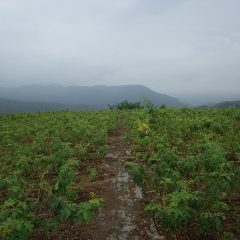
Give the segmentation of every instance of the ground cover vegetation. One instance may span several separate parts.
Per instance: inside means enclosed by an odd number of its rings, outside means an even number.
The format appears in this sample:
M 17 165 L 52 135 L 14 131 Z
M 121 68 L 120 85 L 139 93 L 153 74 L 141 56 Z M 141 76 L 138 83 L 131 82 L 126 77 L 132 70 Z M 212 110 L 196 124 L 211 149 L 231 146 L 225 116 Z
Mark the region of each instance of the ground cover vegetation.
M 131 142 L 131 155 L 125 164 L 134 181 L 143 188 L 145 203 L 145 210 L 153 215 L 158 228 L 169 239 L 173 238 L 182 239 L 233 239 L 239 236 L 240 222 L 240 158 L 240 110 L 235 108 L 227 109 L 195 109 L 185 108 L 177 109 L 164 107 L 155 108 L 150 102 L 146 101 L 140 108 L 132 109 L 133 104 L 124 102 L 126 107 L 103 111 L 63 112 L 5 115 L 0 118 L 0 239 L 29 239 L 39 236 L 46 236 L 63 222 L 70 224 L 93 220 L 95 211 L 103 205 L 105 200 L 81 186 L 83 168 L 106 155 L 108 150 L 107 143 L 107 137 L 111 131 L 115 130 L 119 121 L 123 122 L 126 129 L 126 135 L 122 138 Z M 90 180 L 96 178 L 97 169 L 91 168 L 87 170 Z
M 133 143 L 133 161 L 128 161 L 126 164 L 136 183 L 143 187 L 147 201 L 145 210 L 154 214 L 156 222 L 169 238 L 173 236 L 179 239 L 232 239 L 240 234 L 240 214 L 239 210 L 240 204 L 240 158 L 240 111 L 234 108 L 225 110 L 209 109 L 192 109 L 188 108 L 176 109 L 169 109 L 163 106 L 158 109 L 136 111 L 133 117 L 129 120 Z
M 79 222 L 90 221 L 93 217 L 95 211 L 102 205 L 103 199 L 93 193 L 83 194 L 79 182 L 81 182 L 81 167 L 84 162 L 94 161 L 106 154 L 107 150 L 106 142 L 108 133 L 116 127 L 116 122 L 117 114 L 114 112 L 95 111 L 78 113 L 65 111 L 61 112 L 26 114 L 6 115 L 0 117 L 0 233 L 0 239 L 26 239 L 30 237 L 34 238 L 35 234 L 42 236 L 47 235 L 49 231 L 56 229 L 61 222 L 66 221 L 72 224 Z M 92 179 L 95 173 L 93 168 L 88 171 Z

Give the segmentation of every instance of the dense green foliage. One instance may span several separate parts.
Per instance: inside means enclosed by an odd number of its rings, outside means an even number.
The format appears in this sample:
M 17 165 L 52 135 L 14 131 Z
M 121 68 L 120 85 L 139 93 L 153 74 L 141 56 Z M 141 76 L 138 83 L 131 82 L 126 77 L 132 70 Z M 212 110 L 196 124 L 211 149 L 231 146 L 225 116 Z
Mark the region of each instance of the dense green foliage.
M 0 149 L 1 153 L 0 160 L 0 239 L 26 239 L 37 231 L 43 234 L 57 227 L 58 223 L 65 221 L 72 223 L 88 221 L 92 219 L 94 213 L 101 205 L 102 199 L 93 194 L 87 199 L 82 199 L 79 183 L 81 179 L 78 172 L 78 168 L 81 168 L 81 163 L 85 161 L 92 161 L 103 155 L 107 152 L 106 142 L 108 133 L 115 128 L 117 113 L 109 111 L 107 112 L 88 112 L 74 113 L 65 111 L 65 112 L 50 113 L 28 114 L 9 115 L 0 117 Z
M 109 109 L 127 110 L 132 109 L 140 109 L 144 107 L 141 105 L 141 101 L 135 102 L 131 102 L 127 100 L 125 100 L 121 102 L 114 105 L 108 105 L 109 107 Z
M 183 236 L 183 239 L 231 239 L 235 236 L 239 236 L 240 222 L 239 205 L 240 187 L 240 111 L 236 109 L 170 109 L 163 106 L 157 110 L 149 102 L 145 101 L 144 109 L 115 111 L 64 112 L 8 115 L 0 117 L 0 239 L 23 239 L 32 238 L 37 234 L 41 236 L 57 228 L 63 221 L 71 224 L 92 220 L 95 211 L 101 206 L 104 199 L 89 192 L 87 197 L 81 194 L 81 169 L 82 163 L 87 164 L 107 154 L 107 135 L 116 128 L 118 119 L 124 121 L 129 130 L 124 138 L 132 141 L 132 155 L 126 165 L 135 182 L 143 188 L 145 197 L 149 201 L 144 210 L 151 212 L 167 235 Z M 88 172 L 90 178 L 95 180 L 97 173 L 97 168 L 91 167 Z
M 119 103 L 112 105 L 108 104 L 109 109 L 114 110 L 112 109 L 122 110 L 126 110 L 143 109 L 150 109 L 148 110 L 155 108 L 154 104 L 147 98 L 143 97 L 140 97 L 138 102 L 132 102 L 125 99 Z M 166 105 L 162 104 L 161 107 L 165 107 Z
M 240 170 L 239 166 L 240 160 L 240 111 L 236 109 L 221 110 L 211 109 L 171 109 L 164 108 L 135 112 L 135 117 L 131 119 L 132 125 L 132 136 L 135 144 L 134 153 L 136 160 L 126 164 L 137 183 L 142 185 L 147 197 L 152 201 L 144 208 L 154 214 L 166 231 L 170 230 L 178 234 L 185 234 L 186 238 L 194 234 L 194 238 L 203 237 L 218 238 L 222 236 L 234 236 L 231 234 L 239 234 L 240 224 L 239 204 L 240 182 Z

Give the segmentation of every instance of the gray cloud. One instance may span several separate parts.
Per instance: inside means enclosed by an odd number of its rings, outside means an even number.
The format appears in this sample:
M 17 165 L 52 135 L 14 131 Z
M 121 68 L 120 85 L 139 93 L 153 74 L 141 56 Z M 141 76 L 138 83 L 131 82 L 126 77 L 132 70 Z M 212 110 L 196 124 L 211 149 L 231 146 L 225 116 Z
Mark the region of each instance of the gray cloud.
M 116 84 L 143 84 L 161 92 L 173 94 L 202 93 L 240 93 L 240 17 L 239 13 L 240 5 L 240 0 L 173 0 L 169 1 L 161 0 L 70 0 L 43 0 L 39 1 L 29 0 L 9 0 L 0 2 L 0 85 L 5 86 L 39 83 L 58 83 L 66 85 L 76 84 L 83 85 Z

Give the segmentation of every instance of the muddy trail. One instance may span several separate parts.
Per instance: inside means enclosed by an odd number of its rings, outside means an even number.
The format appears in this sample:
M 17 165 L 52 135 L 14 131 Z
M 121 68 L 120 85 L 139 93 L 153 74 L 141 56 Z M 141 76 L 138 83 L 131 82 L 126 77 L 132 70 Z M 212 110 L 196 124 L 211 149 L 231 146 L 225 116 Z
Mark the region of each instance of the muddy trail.
M 117 239 L 122 240 L 130 239 L 134 240 L 143 239 L 162 239 L 158 234 L 153 221 L 149 215 L 144 212 L 144 203 L 141 189 L 133 183 L 131 178 L 124 166 L 124 162 L 129 158 L 130 145 L 122 140 L 122 136 L 124 135 L 125 131 L 121 124 L 119 124 L 118 130 L 109 135 L 108 142 L 109 150 L 107 155 L 99 162 L 95 166 L 98 173 L 98 178 L 88 186 L 89 191 L 95 192 L 104 199 L 104 205 L 97 213 L 93 222 L 81 224 L 64 233 L 61 239 L 102 240 L 113 240 Z

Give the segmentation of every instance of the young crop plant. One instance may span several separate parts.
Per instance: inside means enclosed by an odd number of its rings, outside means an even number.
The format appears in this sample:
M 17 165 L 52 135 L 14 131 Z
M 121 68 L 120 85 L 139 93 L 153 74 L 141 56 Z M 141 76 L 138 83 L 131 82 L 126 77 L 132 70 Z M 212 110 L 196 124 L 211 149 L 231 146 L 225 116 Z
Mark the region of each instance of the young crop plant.
M 144 169 L 142 165 L 132 162 L 126 162 L 125 165 L 132 176 L 134 181 L 137 184 L 141 186 L 142 186 L 144 181 L 145 175 Z
M 128 167 L 130 173 L 137 184 L 141 184 L 145 193 L 150 193 L 151 202 L 146 205 L 145 210 L 151 212 L 165 230 L 166 235 L 184 236 L 189 239 L 231 239 L 239 234 L 239 227 L 240 217 L 237 211 L 240 205 L 230 199 L 240 196 L 239 184 L 240 180 L 240 159 L 239 137 L 240 132 L 239 119 L 233 116 L 239 116 L 239 109 L 226 110 L 218 109 L 194 109 L 188 108 L 182 109 L 156 108 L 149 111 L 142 111 L 135 119 L 135 125 L 132 129 L 132 138 L 135 145 L 133 151 L 135 160 Z M 147 123 L 147 130 L 144 126 L 139 127 L 139 123 Z M 232 226 L 228 226 L 229 218 L 232 222 Z
M 59 112 L 20 114 L 0 116 L 0 149 L 1 153 L 0 158 L 0 239 L 7 240 L 18 240 L 33 239 L 36 235 L 40 239 L 46 239 L 54 231 L 58 231 L 62 223 L 69 224 L 81 223 L 87 221 L 91 221 L 94 217 L 96 210 L 101 207 L 103 203 L 103 199 L 99 196 L 90 193 L 88 189 L 81 189 L 80 184 L 82 176 L 80 170 L 90 161 L 94 161 L 106 154 L 107 150 L 107 134 L 115 128 L 118 116 L 118 113 L 114 111 L 98 111 L 76 112 L 64 111 Z M 90 173 L 93 180 L 96 173 L 93 168 Z M 81 193 L 85 190 L 85 196 Z

